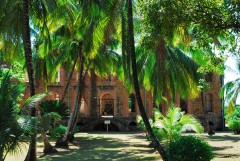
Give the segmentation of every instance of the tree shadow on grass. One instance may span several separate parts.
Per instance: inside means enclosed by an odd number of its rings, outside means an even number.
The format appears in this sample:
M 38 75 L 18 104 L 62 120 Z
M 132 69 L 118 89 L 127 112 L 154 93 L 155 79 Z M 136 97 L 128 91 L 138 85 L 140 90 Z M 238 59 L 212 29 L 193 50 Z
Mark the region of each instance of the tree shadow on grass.
M 89 135 L 91 136 L 78 137 L 77 136 L 75 140 L 72 144 L 73 146 L 78 147 L 77 149 L 65 151 L 60 151 L 56 154 L 43 157 L 45 158 L 41 158 L 38 160 L 53 161 L 69 161 L 67 160 L 76 161 L 92 161 L 97 160 L 112 161 L 116 160 L 117 161 L 135 161 L 152 160 L 156 160 L 160 158 L 159 155 L 155 155 L 155 150 L 153 149 L 148 148 L 146 145 L 133 142 L 133 143 L 122 141 L 121 139 L 113 138 L 96 137 Z
M 237 135 L 217 135 L 209 136 L 205 135 L 207 136 L 201 136 L 201 138 L 206 139 L 212 141 L 226 141 L 227 140 L 232 142 L 236 142 L 240 141 L 239 138 L 239 136 Z
M 234 147 L 232 146 L 224 146 L 218 147 L 212 146 L 212 150 L 215 151 L 221 151 L 227 149 L 232 149 Z
M 240 154 L 214 154 L 218 156 L 218 158 L 232 158 L 230 159 L 240 158 Z

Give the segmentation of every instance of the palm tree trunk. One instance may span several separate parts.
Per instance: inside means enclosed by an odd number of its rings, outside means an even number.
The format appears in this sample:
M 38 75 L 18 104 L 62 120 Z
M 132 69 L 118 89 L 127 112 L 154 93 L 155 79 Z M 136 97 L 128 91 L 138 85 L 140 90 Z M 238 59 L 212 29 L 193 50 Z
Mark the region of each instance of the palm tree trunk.
M 91 75 L 91 106 L 90 104 L 91 108 L 91 116 L 93 117 L 97 117 L 97 88 L 96 79 L 96 75 L 94 71 L 94 69 L 90 69 Z
M 129 40 L 130 51 L 132 62 L 133 78 L 135 91 L 138 104 L 139 110 L 143 119 L 143 121 L 146 127 L 147 131 L 149 135 L 150 136 L 155 148 L 156 148 L 159 153 L 164 161 L 166 161 L 167 160 L 166 155 L 166 153 L 164 149 L 154 134 L 149 122 L 142 102 L 142 98 L 141 98 L 139 86 L 137 72 L 137 67 L 135 53 L 134 39 L 133 22 L 132 4 L 132 0 L 128 0 L 128 22 Z
M 75 113 L 72 126 L 70 130 L 70 134 L 74 134 L 74 128 L 77 122 L 78 118 L 79 114 L 78 116 L 79 110 L 79 106 L 81 106 L 81 99 L 83 96 L 85 84 L 84 79 L 85 81 L 85 77 L 89 68 L 89 65 L 86 69 L 85 72 L 83 71 L 84 67 L 83 64 L 84 66 L 84 59 L 85 59 L 83 55 L 82 58 L 82 59 L 80 72 L 82 77 L 80 78 L 81 77 L 77 78 L 80 79 L 80 82 L 77 83 L 81 83 L 79 85 L 80 90 L 79 88 L 79 93 L 78 97 L 80 97 L 76 100 L 78 101 L 76 106 L 78 107 L 76 107 L 77 111 L 76 109 Z
M 57 141 L 56 146 L 68 146 L 68 138 L 70 137 L 72 130 L 73 132 L 74 125 L 76 121 L 76 118 L 78 114 L 79 108 L 80 102 L 81 104 L 81 100 L 83 85 L 83 72 L 84 58 L 82 50 L 82 41 L 80 41 L 79 44 L 79 51 L 78 49 L 79 55 L 79 68 L 78 83 L 76 91 L 77 94 L 75 100 L 75 105 L 72 112 L 71 111 L 70 118 L 68 124 L 67 130 L 63 138 Z
M 41 129 L 41 137 L 44 144 L 44 148 L 43 151 L 44 154 L 49 154 L 58 152 L 50 143 L 47 137 L 46 133 L 42 127 Z M 41 117 L 39 112 L 37 112 L 37 116 L 40 118 Z M 35 109 L 38 111 L 40 111 L 40 109 L 38 108 Z
M 57 151 L 50 143 L 48 139 L 44 130 L 42 128 L 41 137 L 43 141 L 44 145 L 43 153 L 45 154 L 48 154 L 57 152 Z
M 77 62 L 77 58 L 74 62 L 73 67 L 72 65 L 72 69 L 68 78 L 68 81 L 66 86 L 64 90 L 63 96 L 62 97 L 61 102 L 63 102 L 67 92 L 67 90 L 69 87 L 72 76 Z
M 30 90 L 30 96 L 31 96 L 35 95 L 34 78 L 34 74 L 32 58 L 31 43 L 30 35 L 29 16 L 29 1 L 27 0 L 23 0 L 23 18 L 24 23 L 23 40 L 24 46 L 25 58 L 28 75 Z M 31 139 L 27 156 L 26 155 L 25 161 L 36 161 L 36 135 L 32 135 Z M 30 116 L 36 116 L 36 109 L 32 107 Z
M 73 118 L 73 120 L 69 130 L 70 130 L 70 134 L 73 135 L 74 133 L 74 127 L 77 121 L 79 111 L 79 107 L 81 104 L 81 99 L 83 94 L 84 84 L 84 80 L 85 76 L 84 71 L 84 60 L 85 62 L 84 56 L 82 50 L 82 42 L 80 42 L 81 47 L 79 49 L 79 54 L 80 62 L 79 67 L 80 65 L 78 80 L 78 87 L 77 96 L 75 102 L 75 108 Z
M 29 17 L 29 4 L 28 0 L 23 0 L 24 14 L 24 29 L 23 40 L 24 44 L 25 58 L 27 70 L 29 82 L 30 90 L 30 96 L 36 95 L 35 94 L 34 77 L 34 73 L 32 57 L 31 44 L 30 34 Z M 34 115 L 35 117 L 35 113 L 34 111 Z

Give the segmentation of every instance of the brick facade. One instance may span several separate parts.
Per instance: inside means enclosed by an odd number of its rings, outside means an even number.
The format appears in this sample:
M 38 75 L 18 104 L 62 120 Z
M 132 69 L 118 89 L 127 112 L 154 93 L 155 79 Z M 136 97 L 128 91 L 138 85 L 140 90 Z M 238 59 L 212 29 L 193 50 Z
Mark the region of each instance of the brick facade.
M 114 117 L 110 119 L 117 128 L 121 131 L 130 130 L 135 128 L 136 123 L 135 118 L 139 113 L 138 106 L 133 94 L 128 94 L 122 82 L 118 81 L 117 77 L 110 76 L 107 78 L 102 79 L 98 77 L 94 77 L 95 81 L 92 81 L 90 76 L 86 74 L 85 80 L 85 84 L 84 95 L 82 99 L 79 116 L 79 121 L 78 125 L 83 129 L 94 130 L 99 126 L 103 126 L 104 119 L 102 116 L 114 115 Z M 202 108 L 201 97 L 194 100 L 187 99 L 181 101 L 179 95 L 176 99 L 176 104 L 188 113 L 193 114 L 198 117 L 201 122 L 206 126 L 208 122 L 212 122 L 215 129 L 220 129 L 223 127 L 221 98 L 220 100 L 218 93 L 221 86 L 221 81 L 219 76 L 214 74 L 210 82 L 211 88 L 204 92 L 204 103 L 207 110 L 204 118 L 204 114 Z M 48 85 L 48 91 L 53 93 L 45 99 L 61 99 L 67 82 L 68 74 L 62 67 L 60 70 L 60 82 L 55 83 L 57 84 Z M 75 94 L 77 82 L 77 73 L 74 71 L 71 81 L 67 94 L 64 100 L 72 109 L 74 105 Z M 152 117 L 152 97 L 151 92 L 141 89 L 141 92 L 143 103 L 146 107 L 146 112 L 149 117 Z M 37 82 L 36 89 L 36 93 L 40 93 L 45 91 L 43 84 Z M 162 107 L 162 112 L 166 113 L 167 108 L 165 104 Z M 25 99 L 29 97 L 28 88 L 25 92 Z

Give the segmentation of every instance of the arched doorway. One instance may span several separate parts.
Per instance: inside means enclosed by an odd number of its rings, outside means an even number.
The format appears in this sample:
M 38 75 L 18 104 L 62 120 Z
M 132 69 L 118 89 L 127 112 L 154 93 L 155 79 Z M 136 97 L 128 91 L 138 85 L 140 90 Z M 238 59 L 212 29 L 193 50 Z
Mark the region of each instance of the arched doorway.
M 114 113 L 114 100 L 112 96 L 110 95 L 112 94 L 107 93 L 109 94 L 104 94 L 101 99 L 101 115 L 105 115 L 109 116 L 107 115 L 112 115 L 113 117 Z

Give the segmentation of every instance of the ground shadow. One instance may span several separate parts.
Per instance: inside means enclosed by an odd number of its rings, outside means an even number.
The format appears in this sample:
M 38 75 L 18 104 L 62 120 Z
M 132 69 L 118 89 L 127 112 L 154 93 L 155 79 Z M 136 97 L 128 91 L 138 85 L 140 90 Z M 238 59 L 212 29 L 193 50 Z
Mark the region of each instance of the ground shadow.
M 205 135 L 200 137 L 211 141 L 223 141 L 228 140 L 232 142 L 236 142 L 240 141 L 239 139 L 240 137 L 239 135 L 215 135 L 211 136 Z
M 156 156 L 146 155 L 146 153 L 151 154 L 155 154 L 155 150 L 150 148 L 148 148 L 146 144 L 141 144 L 133 142 L 128 142 L 128 140 L 123 140 L 115 138 L 99 137 L 94 137 L 93 135 L 89 135 L 89 136 L 80 137 L 76 137 L 75 141 L 71 144 L 78 148 L 79 149 L 71 150 L 61 151 L 56 154 L 52 155 L 46 156 L 43 158 L 39 158 L 39 160 L 64 161 L 71 160 L 78 161 L 88 161 L 99 160 L 110 161 L 114 160 L 123 161 L 134 161 L 153 160 L 157 160 Z M 140 139 L 138 135 L 135 136 L 138 137 L 138 138 L 133 137 L 132 139 Z

